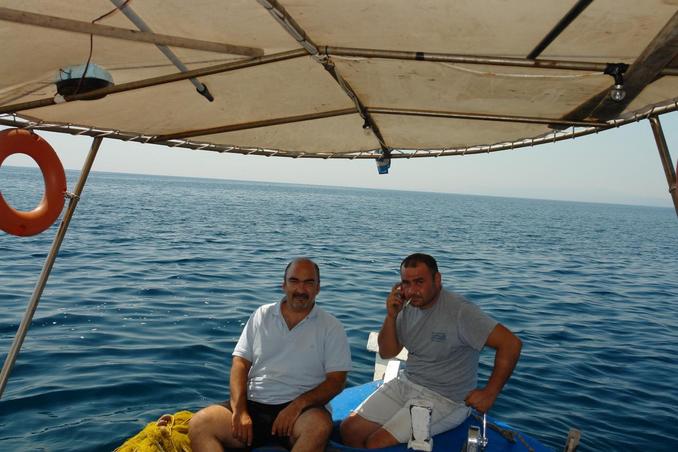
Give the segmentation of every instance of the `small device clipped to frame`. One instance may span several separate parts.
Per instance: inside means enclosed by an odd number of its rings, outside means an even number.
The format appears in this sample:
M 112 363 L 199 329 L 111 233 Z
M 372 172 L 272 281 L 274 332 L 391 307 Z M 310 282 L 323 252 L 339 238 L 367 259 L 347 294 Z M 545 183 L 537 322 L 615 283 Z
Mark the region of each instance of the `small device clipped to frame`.
M 432 402 L 424 399 L 414 399 L 409 402 L 409 408 L 411 419 L 411 435 L 408 444 L 408 448 L 419 451 L 432 451 L 433 445 L 433 440 L 431 437 L 430 429 L 433 407 Z

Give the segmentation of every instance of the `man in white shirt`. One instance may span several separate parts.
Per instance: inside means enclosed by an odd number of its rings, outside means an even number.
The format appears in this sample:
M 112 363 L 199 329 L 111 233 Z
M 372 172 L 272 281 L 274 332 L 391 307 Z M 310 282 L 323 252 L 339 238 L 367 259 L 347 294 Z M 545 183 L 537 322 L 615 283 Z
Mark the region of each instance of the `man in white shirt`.
M 193 452 L 232 450 L 255 447 L 273 442 L 297 452 L 323 450 L 332 431 L 332 419 L 325 405 L 343 389 L 351 363 L 348 341 L 342 325 L 335 317 L 316 306 L 315 299 L 320 289 L 319 267 L 307 257 L 294 260 L 287 266 L 282 286 L 285 296 L 281 301 L 259 307 L 249 319 L 234 350 L 230 378 L 230 400 L 221 405 L 212 405 L 196 413 L 190 421 L 189 434 Z

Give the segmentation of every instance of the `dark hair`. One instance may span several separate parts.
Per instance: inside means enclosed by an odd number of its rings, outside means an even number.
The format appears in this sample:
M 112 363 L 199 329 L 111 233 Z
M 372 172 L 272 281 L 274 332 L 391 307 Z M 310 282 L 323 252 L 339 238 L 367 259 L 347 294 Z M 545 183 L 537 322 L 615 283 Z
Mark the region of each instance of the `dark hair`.
M 305 261 L 310 262 L 313 264 L 316 272 L 317 281 L 316 282 L 318 285 L 320 282 L 320 273 L 318 265 L 315 262 L 308 258 L 295 258 L 287 264 L 287 265 L 284 272 L 284 279 L 286 282 L 287 278 L 287 274 L 289 269 L 293 263 Z
M 419 253 L 415 253 L 406 257 L 401 263 L 400 268 L 409 267 L 416 267 L 419 263 L 423 263 L 427 266 L 433 278 L 439 272 L 436 260 L 431 256 L 427 254 Z

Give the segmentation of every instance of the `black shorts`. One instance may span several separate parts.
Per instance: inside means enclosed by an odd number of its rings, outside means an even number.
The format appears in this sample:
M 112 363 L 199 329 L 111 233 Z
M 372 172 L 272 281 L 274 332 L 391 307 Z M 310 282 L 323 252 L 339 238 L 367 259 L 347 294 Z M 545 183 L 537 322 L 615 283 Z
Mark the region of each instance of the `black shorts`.
M 248 400 L 247 403 L 247 408 L 253 424 L 253 439 L 252 448 L 260 447 L 265 445 L 270 446 L 280 446 L 289 449 L 291 448 L 290 438 L 287 436 L 272 435 L 271 432 L 273 424 L 276 418 L 281 411 L 288 406 L 291 402 L 272 405 L 260 403 Z M 230 400 L 220 403 L 231 412 Z

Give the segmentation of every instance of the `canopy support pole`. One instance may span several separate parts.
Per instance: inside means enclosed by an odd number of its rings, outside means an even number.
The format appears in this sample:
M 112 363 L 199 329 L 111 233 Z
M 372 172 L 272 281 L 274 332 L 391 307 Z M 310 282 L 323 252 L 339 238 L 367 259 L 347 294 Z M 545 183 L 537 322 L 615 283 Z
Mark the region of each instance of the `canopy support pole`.
M 667 145 L 659 117 L 655 116 L 650 116 L 649 119 L 653 132 L 659 153 L 660 158 L 663 166 L 669 187 L 669 192 L 672 198 L 677 216 L 678 214 L 678 195 L 676 177 L 676 172 L 673 167 L 671 156 Z
M 528 54 L 527 59 L 535 60 L 564 30 L 591 4 L 593 0 L 579 0 L 568 12 L 532 51 Z
M 203 76 L 218 74 L 241 69 L 293 59 L 307 56 L 307 52 L 303 49 L 289 51 L 248 59 L 235 61 L 192 70 L 153 77 L 110 86 L 79 94 L 64 96 L 66 102 L 95 99 L 112 94 L 130 91 L 188 79 Z M 0 106 L 0 114 L 17 113 L 21 111 L 49 106 L 57 104 L 55 96 L 13 104 Z
M 140 31 L 148 33 L 154 33 L 141 17 L 136 14 L 127 1 L 121 0 L 110 0 Z M 166 45 L 156 44 L 156 46 L 174 65 L 176 67 L 182 72 L 188 72 L 188 69 L 178 57 Z M 211 103 L 214 99 L 206 85 L 196 78 L 189 78 L 190 82 L 194 85 L 198 93 L 204 97 Z
M 48 279 L 60 247 L 62 243 L 89 174 L 103 137 L 95 137 L 83 167 L 74 193 L 70 197 L 69 203 L 44 264 L 30 300 L 9 352 L 5 360 L 0 376 L 0 399 L 1 399 L 18 354 L 20 350 Z
M 379 144 L 383 153 L 386 154 L 390 149 L 386 142 L 384 137 L 374 119 L 367 110 L 361 100 L 348 82 L 341 75 L 332 61 L 328 58 L 327 54 L 321 55 L 318 47 L 311 39 L 304 30 L 285 9 L 277 0 L 257 0 L 272 16 L 309 54 L 314 60 L 321 64 L 355 105 L 357 111 L 364 121 L 363 125 L 363 129 L 369 129 Z
M 46 15 L 2 7 L 0 7 L 0 21 L 5 21 L 76 33 L 107 37 L 120 40 L 155 44 L 203 51 L 252 57 L 259 57 L 264 55 L 264 51 L 259 48 L 248 47 L 217 42 L 206 41 L 182 37 L 116 27 Z
M 332 46 L 322 46 L 318 48 L 320 53 L 329 56 L 390 59 L 406 61 L 438 62 L 459 64 L 516 67 L 534 69 L 582 71 L 587 72 L 602 73 L 609 63 L 575 60 L 531 59 L 525 58 L 479 55 L 442 53 L 421 51 L 400 51 L 380 49 L 338 47 Z M 665 67 L 659 71 L 658 75 L 667 76 L 678 76 L 678 69 L 673 67 Z

